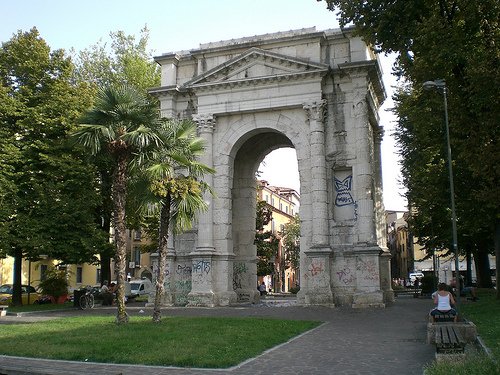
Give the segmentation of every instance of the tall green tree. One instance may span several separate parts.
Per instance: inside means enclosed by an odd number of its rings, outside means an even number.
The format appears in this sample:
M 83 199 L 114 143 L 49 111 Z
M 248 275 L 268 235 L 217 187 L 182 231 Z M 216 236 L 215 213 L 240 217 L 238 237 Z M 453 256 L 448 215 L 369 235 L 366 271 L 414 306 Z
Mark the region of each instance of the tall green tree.
M 125 216 L 126 212 L 127 182 L 130 164 L 134 158 L 138 157 L 150 147 L 157 147 L 161 142 L 156 130 L 158 113 L 155 105 L 151 103 L 145 95 L 130 86 L 123 85 L 121 86 L 111 86 L 100 90 L 93 108 L 86 112 L 80 120 L 82 124 L 74 134 L 75 141 L 87 150 L 92 155 L 106 154 L 113 162 L 112 192 L 113 202 L 113 226 L 116 251 L 115 255 L 117 282 L 117 313 L 116 322 L 120 324 L 129 322 L 125 307 L 125 291 L 124 286 L 126 274 L 126 227 Z
M 284 254 L 285 258 L 285 267 L 287 268 L 291 267 L 295 269 L 299 269 L 300 257 L 300 218 L 298 214 L 296 214 L 291 221 L 285 224 L 283 230 L 280 234 L 282 239 L 283 249 Z
M 101 87 L 126 84 L 144 92 L 150 88 L 159 86 L 161 77 L 160 66 L 152 59 L 152 52 L 148 50 L 149 34 L 150 33 L 146 26 L 140 31 L 140 35 L 137 41 L 135 36 L 127 35 L 122 31 L 110 32 L 111 44 L 109 47 L 101 41 L 90 47 L 76 53 L 75 60 L 76 69 L 75 72 L 75 77 L 77 81 L 86 82 L 90 83 L 96 91 Z
M 258 200 L 256 208 L 256 233 L 254 243 L 257 248 L 257 255 L 258 259 L 257 266 L 257 276 L 263 276 L 273 274 L 275 273 L 275 265 L 273 264 L 273 260 L 278 254 L 279 242 L 279 238 L 270 231 L 263 230 L 264 228 L 272 219 L 272 208 L 266 201 Z
M 160 68 L 153 60 L 151 53 L 148 49 L 149 30 L 144 26 L 137 41 L 135 36 L 127 35 L 122 31 L 110 32 L 110 45 L 101 41 L 75 54 L 75 80 L 89 85 L 95 97 L 100 88 L 125 84 L 134 87 L 141 92 L 146 92 L 147 88 L 160 86 Z M 96 167 L 96 174 L 95 178 L 98 182 L 103 204 L 98 208 L 96 220 L 104 233 L 110 233 L 113 207 L 111 189 L 114 163 L 104 153 L 97 157 L 93 157 L 92 161 Z M 101 283 L 111 279 L 111 259 L 114 253 L 105 249 L 100 252 L 101 274 Z
M 14 283 L 13 304 L 21 304 L 21 266 L 23 258 L 35 260 L 42 254 L 70 263 L 78 263 L 92 261 L 97 248 L 105 239 L 96 235 L 91 212 L 99 203 L 99 198 L 95 193 L 95 187 L 88 182 L 93 170 L 80 161 L 78 153 L 70 147 L 67 141 L 69 132 L 74 128 L 77 118 L 88 104 L 89 95 L 84 86 L 74 84 L 72 80 L 73 64 L 62 50 L 51 51 L 34 27 L 28 32 L 20 31 L 2 45 L 0 52 L 0 133 L 1 137 L 0 200 L 0 254 L 14 256 Z
M 207 209 L 207 205 L 203 197 L 204 193 L 212 193 L 211 187 L 200 179 L 206 174 L 213 174 L 214 170 L 196 160 L 202 155 L 205 150 L 203 140 L 196 135 L 196 126 L 192 121 L 186 120 L 181 121 L 166 119 L 161 120 L 163 127 L 159 133 L 162 142 L 160 147 L 151 152 L 141 167 L 144 179 L 137 179 L 135 186 L 140 189 L 147 186 L 147 193 L 133 193 L 134 199 L 143 198 L 142 203 L 137 206 L 148 212 L 152 212 L 160 220 L 152 225 L 158 228 L 157 237 L 158 261 L 158 269 L 156 277 L 156 288 L 152 321 L 158 324 L 161 320 L 161 306 L 165 290 L 166 263 L 168 250 L 167 246 L 170 229 L 174 234 L 180 233 L 192 227 L 196 214 Z
M 449 201 L 450 192 L 447 177 L 445 145 L 443 123 L 443 99 L 439 94 L 421 91 L 422 84 L 427 80 L 444 79 L 448 88 L 449 120 L 455 182 L 456 206 L 460 249 L 470 248 L 474 252 L 480 285 L 491 286 L 487 256 L 499 239 L 494 240 L 500 231 L 499 174 L 500 153 L 498 148 L 500 80 L 500 27 L 500 3 L 496 0 L 473 2 L 465 0 L 440 0 L 396 1 L 382 0 L 372 1 L 326 0 L 331 11 L 337 9 L 343 26 L 354 24 L 357 32 L 379 52 L 397 52 L 395 72 L 405 83 L 397 94 L 395 112 L 399 118 L 396 133 L 398 143 L 401 148 L 403 182 L 408 189 L 407 198 L 412 210 L 412 228 L 422 239 L 424 246 L 450 249 L 451 239 Z M 497 245 L 497 258 L 500 258 L 500 250 Z

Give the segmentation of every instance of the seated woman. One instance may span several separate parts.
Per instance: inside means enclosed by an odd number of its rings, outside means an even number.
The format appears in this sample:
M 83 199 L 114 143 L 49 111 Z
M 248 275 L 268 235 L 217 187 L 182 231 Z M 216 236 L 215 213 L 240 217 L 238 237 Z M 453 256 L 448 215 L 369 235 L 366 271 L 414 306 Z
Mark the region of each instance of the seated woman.
M 113 298 L 113 294 L 108 286 L 108 282 L 105 280 L 100 290 L 99 297 L 102 298 L 103 302 L 102 304 L 105 305 L 112 305 Z
M 451 306 L 456 304 L 453 295 L 447 291 L 447 285 L 444 283 L 440 283 L 438 286 L 438 291 L 433 295 L 435 307 L 430 313 L 431 322 L 435 322 L 434 316 L 441 314 L 448 314 L 453 316 L 455 323 L 457 320 L 457 314 L 456 310 Z

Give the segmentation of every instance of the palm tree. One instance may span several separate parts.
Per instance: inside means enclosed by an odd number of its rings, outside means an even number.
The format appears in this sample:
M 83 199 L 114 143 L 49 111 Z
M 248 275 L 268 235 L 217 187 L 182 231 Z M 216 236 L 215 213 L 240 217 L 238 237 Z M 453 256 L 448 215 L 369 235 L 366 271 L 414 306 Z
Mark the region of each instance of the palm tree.
M 199 179 L 206 173 L 214 173 L 214 170 L 196 160 L 196 158 L 204 152 L 203 140 L 196 136 L 196 125 L 190 121 L 164 120 L 161 133 L 162 147 L 146 155 L 147 160 L 142 161 L 143 179 L 136 179 L 135 188 L 147 186 L 149 195 L 142 193 L 134 194 L 135 199 L 140 197 L 147 198 L 139 206 L 150 211 L 154 209 L 159 217 L 158 244 L 158 273 L 156 279 L 156 288 L 153 315 L 153 322 L 161 322 L 161 305 L 165 291 L 164 287 L 167 251 L 167 243 L 170 229 L 175 234 L 191 228 L 197 212 L 206 210 L 207 206 L 203 198 L 204 192 L 212 193 L 211 187 Z M 148 183 L 143 183 L 145 178 Z
M 73 135 L 76 142 L 84 146 L 93 156 L 102 153 L 106 154 L 113 160 L 114 170 L 112 181 L 113 215 L 113 223 L 116 251 L 115 255 L 117 282 L 117 323 L 128 323 L 128 317 L 125 307 L 125 291 L 124 287 L 126 266 L 126 238 L 125 215 L 126 190 L 129 164 L 135 158 L 139 156 L 150 147 L 157 147 L 162 143 L 154 128 L 158 125 L 158 113 L 156 107 L 142 94 L 132 87 L 125 85 L 111 86 L 101 89 L 98 93 L 94 107 L 85 113 L 81 120 L 81 126 Z

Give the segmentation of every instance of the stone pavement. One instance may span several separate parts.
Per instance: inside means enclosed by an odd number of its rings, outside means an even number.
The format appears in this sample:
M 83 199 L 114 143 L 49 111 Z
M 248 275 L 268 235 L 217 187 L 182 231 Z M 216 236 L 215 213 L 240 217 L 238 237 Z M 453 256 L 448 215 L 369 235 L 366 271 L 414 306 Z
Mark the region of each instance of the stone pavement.
M 330 374 L 341 375 L 382 374 L 386 375 L 399 374 L 411 375 L 423 373 L 423 366 L 433 360 L 435 350 L 433 346 L 426 344 L 426 318 L 431 305 L 431 300 L 401 297 L 385 309 L 356 310 L 340 308 L 318 307 L 300 307 L 289 301 L 266 301 L 258 305 L 221 308 L 166 308 L 162 315 L 271 317 L 287 319 L 321 320 L 325 323 L 318 327 L 237 366 L 221 370 L 148 366 L 106 364 L 24 358 L 18 357 L 0 356 L 0 374 L 42 374 L 47 375 L 78 374 L 94 374 L 189 375 L 218 374 L 233 375 L 284 374 L 288 375 L 303 374 Z M 86 314 L 102 314 L 115 316 L 115 309 L 108 307 L 84 311 L 77 310 L 39 313 L 19 317 L 9 316 L 0 318 L 0 323 L 26 323 L 59 317 Z M 127 311 L 131 316 L 152 313 L 148 308 L 129 306 Z

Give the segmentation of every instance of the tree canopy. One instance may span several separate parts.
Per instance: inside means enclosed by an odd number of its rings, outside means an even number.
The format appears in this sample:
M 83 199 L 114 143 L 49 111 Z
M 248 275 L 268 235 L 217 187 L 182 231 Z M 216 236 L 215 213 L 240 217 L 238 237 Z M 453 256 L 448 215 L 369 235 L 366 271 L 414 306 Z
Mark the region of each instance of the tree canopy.
M 393 112 L 399 117 L 395 136 L 401 149 L 403 182 L 407 189 L 407 197 L 412 213 L 410 223 L 412 230 L 427 249 L 450 249 L 451 238 L 449 202 L 450 193 L 446 167 L 447 159 L 444 134 L 443 99 L 439 93 L 424 92 L 421 85 L 428 80 L 445 79 L 447 89 L 448 109 L 455 184 L 457 218 L 460 248 L 475 251 L 481 285 L 490 286 L 489 271 L 486 266 L 488 252 L 492 251 L 495 228 L 500 225 L 500 187 L 498 183 L 500 175 L 500 155 L 498 146 L 500 82 L 500 30 L 499 26 L 500 4 L 497 0 L 475 2 L 464 0 L 422 0 L 414 1 L 396 0 L 358 1 L 344 0 L 325 0 L 331 10 L 339 9 L 341 26 L 354 25 L 356 32 L 379 52 L 394 52 L 398 54 L 394 71 L 401 79 L 401 87 L 394 97 L 396 105 Z
M 80 160 L 79 153 L 68 143 L 68 135 L 82 111 L 88 106 L 91 96 L 85 86 L 78 85 L 72 80 L 73 64 L 62 50 L 51 51 L 49 47 L 39 35 L 35 27 L 28 32 L 19 32 L 1 46 L 0 53 L 0 142 L 1 146 L 0 191 L 0 255 L 12 255 L 15 259 L 14 286 L 14 303 L 20 303 L 21 258 L 36 259 L 42 254 L 69 263 L 93 262 L 97 248 L 106 242 L 107 238 L 96 233 L 93 213 L 100 200 L 91 181 L 94 169 Z
M 153 60 L 151 54 L 147 49 L 149 37 L 149 32 L 146 27 L 142 29 L 138 42 L 134 36 L 126 35 L 121 31 L 110 32 L 111 42 L 110 46 L 100 41 L 94 45 L 75 54 L 75 63 L 76 67 L 74 75 L 76 81 L 89 86 L 93 94 L 93 98 L 97 97 L 101 89 L 112 86 L 121 86 L 126 85 L 134 88 L 144 94 L 147 89 L 160 84 L 160 72 L 159 67 Z M 111 188 L 115 164 L 106 153 L 101 153 L 90 158 L 90 162 L 96 167 L 95 181 L 97 181 L 102 203 L 96 211 L 96 219 L 104 233 L 110 233 L 113 205 Z M 104 248 L 100 250 L 101 272 L 101 282 L 111 279 L 111 258 L 114 252 Z
M 130 166 L 134 159 L 140 158 L 145 151 L 151 147 L 155 148 L 162 143 L 157 131 L 158 113 L 154 104 L 150 102 L 144 93 L 129 85 L 115 85 L 100 89 L 94 105 L 80 119 L 81 126 L 73 133 L 74 140 L 79 144 L 92 156 L 103 155 L 113 163 L 113 171 L 111 188 L 113 201 L 113 225 L 116 250 L 115 254 L 117 287 L 117 323 L 128 323 L 128 316 L 125 310 L 125 291 L 124 287 L 126 266 L 126 211 L 127 183 L 130 171 Z

